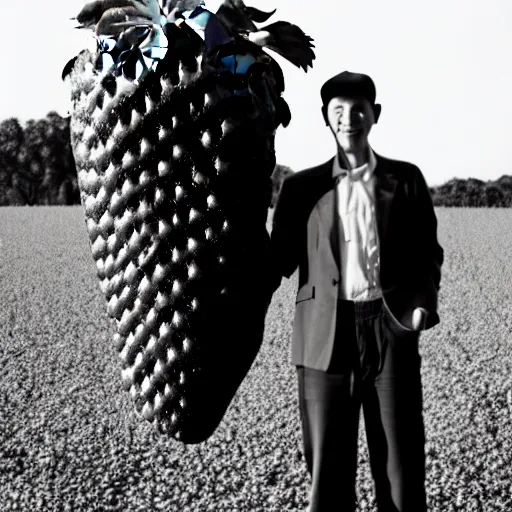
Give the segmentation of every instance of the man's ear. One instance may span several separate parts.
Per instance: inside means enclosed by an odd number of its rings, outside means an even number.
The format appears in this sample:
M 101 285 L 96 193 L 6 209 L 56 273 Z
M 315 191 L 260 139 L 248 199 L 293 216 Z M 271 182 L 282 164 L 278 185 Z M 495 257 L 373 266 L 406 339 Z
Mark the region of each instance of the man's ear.
M 329 125 L 327 114 L 327 105 L 323 105 L 321 109 L 322 113 L 326 126 L 330 126 Z
M 382 108 L 380 104 L 374 104 L 373 107 L 374 114 L 375 120 L 375 124 L 377 123 L 379 119 L 381 114 Z

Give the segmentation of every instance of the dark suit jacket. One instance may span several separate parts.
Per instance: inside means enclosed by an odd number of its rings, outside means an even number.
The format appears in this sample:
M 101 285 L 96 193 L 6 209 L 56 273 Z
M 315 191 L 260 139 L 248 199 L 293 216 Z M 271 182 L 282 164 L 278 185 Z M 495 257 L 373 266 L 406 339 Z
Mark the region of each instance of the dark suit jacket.
M 274 270 L 273 289 L 278 287 L 282 276 L 289 277 L 299 268 L 299 287 L 297 296 L 292 345 L 292 363 L 325 370 L 329 362 L 333 344 L 336 312 L 338 268 L 334 257 L 318 247 L 319 230 L 323 229 L 314 215 L 320 201 L 328 199 L 326 194 L 333 194 L 332 159 L 322 165 L 296 173 L 285 179 L 275 208 L 271 238 L 272 266 Z M 410 331 L 413 309 L 420 306 L 428 311 L 426 329 L 438 324 L 437 298 L 440 282 L 443 251 L 437 240 L 437 221 L 428 188 L 420 170 L 411 163 L 388 159 L 376 154 L 377 164 L 375 171 L 376 211 L 380 249 L 380 276 L 385 311 L 398 331 Z

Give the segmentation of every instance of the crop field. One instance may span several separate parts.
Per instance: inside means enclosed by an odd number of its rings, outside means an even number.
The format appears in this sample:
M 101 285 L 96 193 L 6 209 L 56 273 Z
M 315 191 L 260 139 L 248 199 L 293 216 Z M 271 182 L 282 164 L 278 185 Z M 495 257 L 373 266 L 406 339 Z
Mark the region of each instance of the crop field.
M 81 207 L 0 208 L 0 511 L 145 511 L 306 511 L 310 482 L 302 453 L 295 370 L 289 361 L 289 340 L 294 306 L 295 278 L 283 282 L 270 307 L 263 347 L 216 433 L 204 444 L 188 446 L 162 436 L 133 413 L 129 395 L 121 389 L 120 366 L 111 338 L 114 329 L 107 316 L 89 248 Z M 423 334 L 420 341 L 427 441 L 427 488 L 430 512 L 512 511 L 512 210 L 438 209 L 439 235 L 445 254 L 440 302 L 441 324 Z M 360 511 L 376 511 L 364 433 L 361 427 L 357 488 Z

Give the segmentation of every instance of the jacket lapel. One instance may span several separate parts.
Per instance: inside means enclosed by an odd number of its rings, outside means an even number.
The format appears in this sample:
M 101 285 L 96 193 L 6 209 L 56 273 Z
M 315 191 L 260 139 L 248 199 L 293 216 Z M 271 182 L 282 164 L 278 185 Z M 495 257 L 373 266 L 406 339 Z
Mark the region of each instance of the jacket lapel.
M 318 167 L 318 172 L 316 182 L 313 193 L 315 197 L 315 203 L 326 193 L 333 188 L 334 184 L 334 180 L 332 176 L 332 168 L 334 157 Z
M 323 193 L 315 206 L 317 222 L 317 229 L 323 231 L 328 241 L 336 267 L 340 272 L 339 261 L 340 256 L 339 251 L 339 226 L 337 220 L 337 210 L 336 206 L 337 198 L 337 193 L 333 176 L 332 178 L 333 157 L 322 166 L 321 179 L 321 185 L 320 189 Z
M 389 214 L 392 202 L 395 196 L 398 180 L 396 176 L 389 167 L 384 159 L 379 155 L 375 153 L 377 161 L 375 172 L 375 192 L 377 216 L 377 220 L 378 232 L 380 240 L 384 240 L 388 222 Z

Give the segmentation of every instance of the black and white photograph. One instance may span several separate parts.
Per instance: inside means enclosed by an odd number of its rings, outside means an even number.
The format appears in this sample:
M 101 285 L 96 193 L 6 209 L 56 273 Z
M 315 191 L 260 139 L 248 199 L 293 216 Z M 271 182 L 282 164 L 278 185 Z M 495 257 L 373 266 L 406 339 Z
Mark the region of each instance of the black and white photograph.
M 0 83 L 0 512 L 512 512 L 512 159 L 509 137 L 512 114 L 512 3 L 508 0 L 405 1 L 175 0 L 27 0 L 0 4 L 4 28 L 3 74 Z

